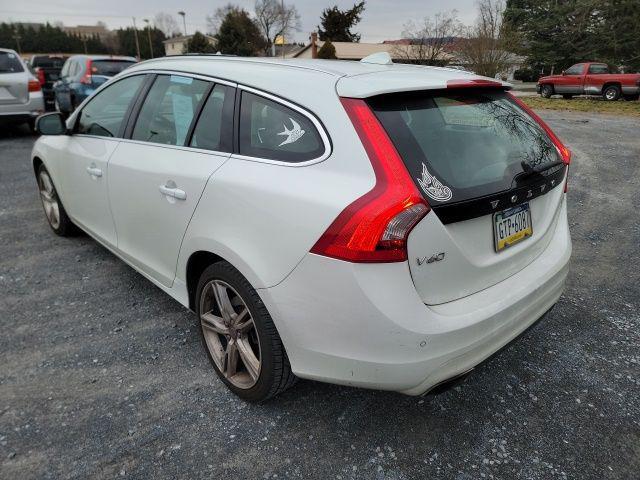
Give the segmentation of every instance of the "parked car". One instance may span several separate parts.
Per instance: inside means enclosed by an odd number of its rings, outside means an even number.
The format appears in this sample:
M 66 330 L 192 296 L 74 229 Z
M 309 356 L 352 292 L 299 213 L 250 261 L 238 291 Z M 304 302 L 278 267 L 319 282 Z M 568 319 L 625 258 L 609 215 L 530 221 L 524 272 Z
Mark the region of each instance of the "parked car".
M 589 62 L 574 64 L 560 75 L 541 77 L 538 81 L 537 90 L 543 97 L 548 98 L 555 94 L 561 94 L 564 98 L 569 99 L 576 95 L 602 95 L 606 101 L 615 101 L 622 97 L 628 100 L 637 100 L 640 96 L 640 74 L 624 74 L 612 73 L 609 66 L 603 63 Z
M 257 59 L 214 56 L 161 58 L 132 66 L 102 87 L 64 122 L 57 112 L 40 117 L 32 160 L 46 216 L 55 234 L 68 235 L 78 226 L 199 317 L 205 348 L 218 376 L 236 394 L 250 401 L 262 401 L 290 387 L 297 377 L 418 395 L 465 373 L 527 329 L 556 303 L 562 293 L 571 251 L 565 195 L 570 152 L 535 114 L 508 92 L 509 84 L 454 70 L 391 64 L 389 57 L 377 55 L 359 62 Z
M 46 54 L 44 55 L 33 55 L 29 60 L 29 64 L 40 83 L 42 90 L 46 109 L 50 110 L 54 108 L 54 95 L 53 84 L 59 79 L 62 68 L 65 62 L 68 57 L 63 55 L 55 54 Z
M 54 96 L 54 105 L 56 110 L 68 115 L 85 99 L 110 78 L 116 75 L 137 62 L 134 57 L 95 55 L 75 55 L 68 58 L 62 68 L 59 80 L 53 84 Z
M 17 53 L 13 50 L 0 48 L 0 123 L 7 124 L 28 124 L 32 130 L 37 117 L 44 112 L 44 103 L 40 84 Z

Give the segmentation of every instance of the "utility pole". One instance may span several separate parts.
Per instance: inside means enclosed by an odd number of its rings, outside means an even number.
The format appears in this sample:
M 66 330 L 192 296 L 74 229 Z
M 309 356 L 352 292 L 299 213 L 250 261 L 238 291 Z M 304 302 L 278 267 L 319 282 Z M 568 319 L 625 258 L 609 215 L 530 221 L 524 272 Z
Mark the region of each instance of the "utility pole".
M 287 25 L 283 24 L 282 37 L 282 58 L 284 61 L 285 57 L 285 33 Z M 285 17 L 284 0 L 282 0 L 281 3 L 281 9 L 283 17 L 283 21 Z M 286 19 L 287 23 L 288 23 L 288 18 Z
M 21 36 L 17 34 L 12 37 L 16 40 L 17 47 L 17 51 L 20 56 L 21 54 L 21 49 L 20 42 Z
M 184 11 L 180 11 L 179 10 L 178 15 L 182 16 L 183 20 L 184 34 L 185 36 L 185 53 L 189 53 L 188 50 L 188 39 L 186 38 L 188 35 L 187 36 L 186 17 L 186 12 Z
M 141 59 L 140 49 L 138 36 L 138 32 L 137 30 L 135 17 L 132 17 L 133 20 L 134 32 L 135 41 L 137 56 L 138 61 L 142 60 Z
M 149 19 L 144 19 L 145 24 L 146 22 L 148 34 L 148 39 L 150 51 L 150 57 L 153 58 L 154 58 L 152 42 L 151 37 L 151 31 L 150 26 Z

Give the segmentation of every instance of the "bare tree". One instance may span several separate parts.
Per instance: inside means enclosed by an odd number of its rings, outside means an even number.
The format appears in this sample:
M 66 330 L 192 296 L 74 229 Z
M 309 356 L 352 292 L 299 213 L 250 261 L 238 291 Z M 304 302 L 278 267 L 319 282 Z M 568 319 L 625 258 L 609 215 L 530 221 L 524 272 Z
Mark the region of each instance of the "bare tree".
M 255 7 L 256 21 L 262 33 L 267 40 L 267 44 L 265 48 L 265 54 L 271 50 L 271 55 L 275 57 L 275 42 L 278 37 L 282 36 L 286 37 L 294 30 L 299 30 L 300 26 L 300 17 L 294 5 L 286 5 L 279 0 L 256 0 Z
M 451 57 L 447 52 L 447 47 L 451 45 L 462 32 L 462 26 L 457 17 L 457 10 L 446 12 L 440 12 L 431 17 L 425 17 L 419 24 L 412 21 L 406 23 L 402 35 L 407 42 L 397 45 L 394 49 L 395 56 L 408 63 L 427 65 L 445 65 L 449 63 Z
M 214 35 L 217 33 L 222 22 L 227 16 L 229 13 L 240 10 L 240 8 L 230 3 L 229 3 L 221 7 L 217 8 L 213 15 L 207 15 L 206 19 L 207 27 L 207 33 Z
M 180 29 L 177 21 L 174 16 L 168 13 L 164 12 L 160 12 L 155 15 L 153 23 L 154 27 L 162 31 L 167 38 L 181 34 L 180 33 Z
M 502 0 L 478 0 L 478 17 L 474 26 L 469 28 L 464 39 L 459 43 L 458 58 L 463 64 L 478 74 L 490 77 L 495 77 L 509 66 L 513 55 L 507 51 L 505 37 L 502 26 L 502 20 L 504 9 L 504 4 Z

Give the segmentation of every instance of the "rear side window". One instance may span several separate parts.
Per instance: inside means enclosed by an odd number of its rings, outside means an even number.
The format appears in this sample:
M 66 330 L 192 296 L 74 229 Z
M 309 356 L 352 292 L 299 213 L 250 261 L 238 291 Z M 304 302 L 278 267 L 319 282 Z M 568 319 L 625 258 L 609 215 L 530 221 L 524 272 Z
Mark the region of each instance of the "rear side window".
M 232 145 L 231 145 L 233 126 L 233 106 L 235 89 L 222 85 L 216 85 L 206 102 L 201 112 L 194 130 L 190 145 L 192 147 L 216 151 L 231 151 Z
M 531 118 L 504 92 L 476 92 L 454 93 L 430 93 L 386 95 L 370 100 L 370 104 L 396 147 L 419 190 L 424 193 L 429 202 L 443 203 L 467 200 L 508 190 L 516 186 L 516 176 L 523 172 L 522 161 L 537 169 L 545 165 L 561 160 L 556 148 L 541 127 Z
M 81 111 L 76 128 L 76 133 L 108 137 L 117 137 L 119 133 L 129 106 L 136 95 L 144 79 L 144 75 L 138 75 L 123 79 L 109 86 L 96 95 Z
M 136 63 L 131 61 L 117 60 L 93 60 L 91 63 L 91 74 L 93 75 L 114 76 Z
M 211 83 L 189 77 L 173 75 L 159 75 L 156 79 L 147 96 L 140 111 L 131 139 L 168 145 L 183 146 L 196 111 L 208 88 Z
M 11 52 L 0 52 L 0 74 L 7 73 L 16 73 L 24 71 L 22 64 L 18 58 L 17 55 Z
M 589 74 L 610 74 L 609 69 L 607 65 L 601 64 L 591 64 L 589 67 Z
M 295 110 L 263 97 L 247 92 L 243 92 L 241 101 L 239 141 L 239 153 L 243 155 L 292 163 L 308 161 L 322 156 L 325 149 L 321 136 L 309 118 Z

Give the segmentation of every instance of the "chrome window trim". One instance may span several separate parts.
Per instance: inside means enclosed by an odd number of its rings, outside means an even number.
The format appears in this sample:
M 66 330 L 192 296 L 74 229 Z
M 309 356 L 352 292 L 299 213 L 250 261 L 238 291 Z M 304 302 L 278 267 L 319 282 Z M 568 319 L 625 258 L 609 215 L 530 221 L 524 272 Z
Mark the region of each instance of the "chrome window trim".
M 278 160 L 267 159 L 260 157 L 249 156 L 236 153 L 231 154 L 231 158 L 235 159 L 292 167 L 301 167 L 319 163 L 327 159 L 332 153 L 331 143 L 327 134 L 323 126 L 314 114 L 293 103 L 282 98 L 255 88 L 239 84 L 237 88 L 268 99 L 296 111 L 305 117 L 313 124 L 321 138 L 324 146 L 324 151 L 322 155 L 316 158 L 300 162 L 290 162 Z
M 316 158 L 300 162 L 288 162 L 244 155 L 236 153 L 207 150 L 189 146 L 166 145 L 138 140 L 82 134 L 74 134 L 75 136 L 105 139 L 110 140 L 169 148 L 207 153 L 215 155 L 226 155 L 234 159 L 291 167 L 302 167 L 319 163 L 327 159 L 332 154 L 332 147 L 330 139 L 324 127 L 315 115 L 302 107 L 280 97 L 258 89 L 216 77 L 177 70 L 150 69 L 126 72 L 126 70 L 101 86 L 77 108 L 69 119 L 75 122 L 75 118 L 84 107 L 86 103 L 102 90 L 112 84 L 129 77 L 137 75 L 157 74 L 185 76 L 228 86 L 255 94 L 263 97 L 296 111 L 308 119 L 315 127 L 323 143 L 324 151 L 322 155 Z

